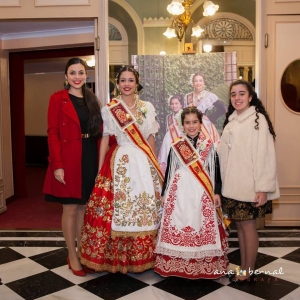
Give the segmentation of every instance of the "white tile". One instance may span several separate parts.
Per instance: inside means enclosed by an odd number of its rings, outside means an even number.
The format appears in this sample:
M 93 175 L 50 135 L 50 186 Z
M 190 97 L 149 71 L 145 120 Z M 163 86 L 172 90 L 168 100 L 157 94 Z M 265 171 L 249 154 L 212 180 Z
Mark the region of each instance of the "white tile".
M 9 247 L 13 250 L 21 254 L 26 257 L 28 257 L 44 253 L 55 250 L 60 249 L 65 249 L 62 247 Z
M 258 271 L 266 273 L 266 272 L 270 272 L 271 274 L 266 274 L 268 275 L 276 277 L 285 280 L 298 284 L 300 284 L 300 272 L 299 263 L 292 262 L 281 258 L 277 259 L 277 260 L 258 269 Z M 275 272 L 280 272 L 280 268 L 284 274 L 280 274 L 276 275 L 277 274 L 271 275 Z
M 281 300 L 299 300 L 300 298 L 300 288 L 298 288 L 296 289 L 287 295 L 280 299 Z
M 37 300 L 81 300 L 85 299 L 92 300 L 99 300 L 104 299 L 97 296 L 78 286 L 74 286 L 63 290 L 61 290 L 55 293 L 38 298 L 35 299 Z
M 27 277 L 40 273 L 47 271 L 49 270 L 39 264 L 27 258 L 24 258 L 22 259 L 7 263 L 1 265 L 0 274 L 0 279 L 1 277 L 3 283 L 5 284 L 9 282 L 13 281 Z
M 261 253 L 277 257 L 279 258 L 288 254 L 298 249 L 300 247 L 259 247 L 258 250 L 259 253 Z
M 150 285 L 152 285 L 165 279 L 165 278 L 156 273 L 152 270 L 149 270 L 142 273 L 127 273 L 127 275 L 128 275 L 139 280 L 144 282 Z
M 11 300 L 24 300 L 24 298 L 20 296 L 6 286 L 4 285 L 0 285 L 0 293 L 1 297 L 0 299 Z
M 119 300 L 181 300 L 183 299 L 171 294 L 152 286 L 148 286 L 148 287 L 142 289 L 130 294 L 120 298 L 117 299 Z
M 60 276 L 75 284 L 80 284 L 98 277 L 100 277 L 108 273 L 106 272 L 90 274 L 86 274 L 86 276 L 82 276 L 84 277 L 74 275 L 70 269 L 69 270 L 68 265 L 66 265 L 53 269 L 50 270 L 54 273 L 55 273 Z
M 229 248 L 228 253 L 230 253 L 240 248 Z
M 247 300 L 263 300 L 263 298 L 257 297 L 252 295 L 238 290 L 230 287 L 225 286 L 205 296 L 200 298 L 202 300 L 214 300 L 218 299 L 227 300 L 242 300 L 240 299 Z

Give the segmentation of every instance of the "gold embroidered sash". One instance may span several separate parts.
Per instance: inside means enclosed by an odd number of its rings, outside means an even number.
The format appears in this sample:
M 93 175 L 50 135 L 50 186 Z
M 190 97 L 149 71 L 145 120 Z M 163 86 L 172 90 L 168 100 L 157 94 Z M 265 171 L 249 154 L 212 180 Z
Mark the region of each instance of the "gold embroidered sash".
M 200 161 L 200 156 L 196 150 L 186 137 L 177 140 L 171 145 L 175 153 L 183 165 L 187 167 L 199 182 L 204 188 L 211 201 L 214 202 L 214 195 L 213 186 L 209 176 L 203 167 Z M 226 229 L 230 225 L 230 220 L 224 217 L 220 208 L 216 208 L 217 213 L 224 224 Z M 206 128 L 202 125 L 202 131 Z
M 118 128 L 122 131 L 126 133 L 132 143 L 145 153 L 152 163 L 156 170 L 159 176 L 161 181 L 163 182 L 164 178 L 156 158 L 151 148 L 146 139 L 145 139 L 136 125 L 135 122 L 136 121 L 134 117 L 126 107 L 120 102 L 116 99 L 114 99 L 109 103 L 107 105 L 108 111 L 112 117 Z
M 171 113 L 168 117 L 168 124 L 169 130 L 171 137 L 173 143 L 179 136 L 178 132 L 174 123 L 173 116 Z

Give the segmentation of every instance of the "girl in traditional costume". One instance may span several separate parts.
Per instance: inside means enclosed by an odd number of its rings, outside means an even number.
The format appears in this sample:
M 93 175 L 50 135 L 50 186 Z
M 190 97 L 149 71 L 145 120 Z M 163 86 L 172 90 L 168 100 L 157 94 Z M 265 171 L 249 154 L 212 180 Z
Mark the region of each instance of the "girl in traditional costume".
M 216 209 L 220 206 L 220 196 L 221 186 L 216 149 L 216 144 L 206 127 L 202 122 L 202 113 L 195 107 L 189 107 L 182 110 L 181 121 L 186 134 L 181 138 L 179 138 L 172 144 L 168 159 L 168 164 L 162 191 L 162 204 L 164 208 L 161 226 L 155 252 L 157 253 L 155 271 L 163 276 L 175 276 L 193 279 L 205 278 L 214 279 L 225 275 L 228 263 L 227 254 L 228 246 L 224 227 Z
M 139 82 L 139 74 L 133 67 L 125 66 L 119 72 L 116 79 L 121 94 L 118 98 L 113 100 L 103 108 L 101 112 L 104 123 L 103 134 L 100 149 L 99 166 L 100 172 L 96 180 L 95 186 L 88 203 L 82 232 L 81 259 L 82 264 L 97 271 L 119 272 L 123 273 L 132 272 L 141 272 L 154 267 L 155 259 L 154 249 L 161 218 L 160 196 L 163 177 L 156 159 L 155 150 L 155 140 L 154 136 L 158 130 L 158 124 L 155 119 L 156 113 L 152 104 L 137 98 L 136 93 Z M 112 135 L 116 137 L 117 143 L 108 149 L 109 139 Z
M 158 155 L 158 159 L 162 172 L 165 173 L 167 164 L 167 160 L 171 144 L 173 142 L 180 136 L 182 135 L 181 130 L 179 126 L 181 113 L 182 112 L 183 100 L 182 96 L 178 95 L 175 95 L 170 97 L 169 101 L 169 105 L 172 111 L 172 113 L 166 116 L 166 130 L 167 130 L 165 135 Z

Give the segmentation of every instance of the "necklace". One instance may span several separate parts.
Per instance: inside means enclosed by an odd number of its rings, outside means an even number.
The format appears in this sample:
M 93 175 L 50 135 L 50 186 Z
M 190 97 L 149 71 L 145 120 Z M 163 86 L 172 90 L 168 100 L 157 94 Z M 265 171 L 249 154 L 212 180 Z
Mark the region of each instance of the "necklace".
M 129 110 L 133 109 L 136 105 L 137 104 L 137 100 L 136 97 L 133 105 L 134 106 L 128 106 L 122 98 L 121 99 Z

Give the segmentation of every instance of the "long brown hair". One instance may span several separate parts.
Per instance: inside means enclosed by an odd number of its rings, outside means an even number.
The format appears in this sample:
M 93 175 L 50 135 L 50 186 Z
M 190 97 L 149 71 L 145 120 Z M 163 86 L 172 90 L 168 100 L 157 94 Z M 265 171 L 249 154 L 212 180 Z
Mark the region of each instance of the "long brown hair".
M 93 92 L 91 92 L 89 88 L 88 89 L 85 82 L 82 87 L 82 91 L 84 104 L 88 108 L 89 114 L 89 119 L 88 132 L 90 136 L 96 139 L 100 138 L 102 135 L 101 130 L 100 132 L 100 127 L 103 122 L 101 115 L 99 100 Z M 81 64 L 84 68 L 86 72 L 87 70 L 87 66 L 85 61 L 79 58 L 71 58 L 67 63 L 65 69 L 65 75 L 67 75 L 68 70 L 70 66 L 76 64 Z M 65 85 L 65 89 L 69 89 L 69 85 Z

